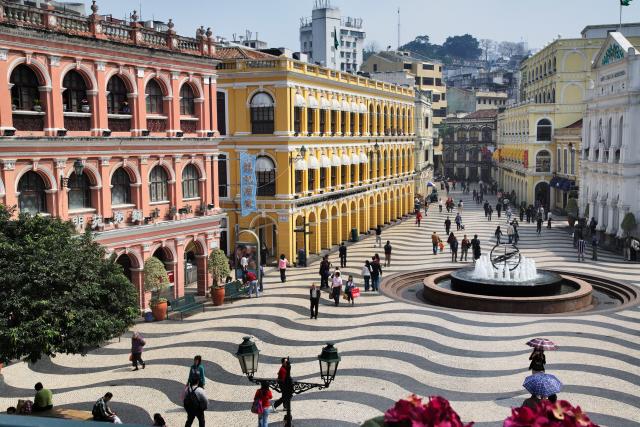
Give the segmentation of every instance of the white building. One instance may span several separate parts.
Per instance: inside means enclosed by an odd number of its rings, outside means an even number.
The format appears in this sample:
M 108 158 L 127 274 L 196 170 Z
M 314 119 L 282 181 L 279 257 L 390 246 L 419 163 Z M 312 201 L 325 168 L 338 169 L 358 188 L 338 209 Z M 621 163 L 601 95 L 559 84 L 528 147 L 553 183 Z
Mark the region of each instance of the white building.
M 579 206 L 581 215 L 588 209 L 587 217 L 594 217 L 598 221 L 597 230 L 612 236 L 623 237 L 621 223 L 626 213 L 633 213 L 636 219 L 640 219 L 640 54 L 620 32 L 611 32 L 592 64 L 592 74 L 594 78 L 587 96 L 587 106 L 584 118 Z M 639 237 L 636 229 L 634 235 Z
M 300 51 L 308 55 L 310 62 L 319 64 L 326 67 L 342 71 L 356 73 L 362 65 L 365 35 L 361 18 L 342 17 L 339 8 L 331 5 L 330 0 L 316 0 L 311 18 L 301 18 L 300 35 Z M 336 37 L 339 45 L 337 49 L 335 47 Z

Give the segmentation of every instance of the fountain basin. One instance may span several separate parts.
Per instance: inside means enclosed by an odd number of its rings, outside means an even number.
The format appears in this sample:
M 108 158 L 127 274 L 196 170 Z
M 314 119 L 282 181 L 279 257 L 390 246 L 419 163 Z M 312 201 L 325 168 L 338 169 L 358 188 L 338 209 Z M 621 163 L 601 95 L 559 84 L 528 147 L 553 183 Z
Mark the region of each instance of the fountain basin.
M 560 293 L 560 289 L 564 279 L 559 274 L 542 270 L 537 272 L 536 277 L 530 280 L 515 282 L 517 281 L 497 281 L 494 279 L 483 279 L 475 277 L 473 269 L 461 269 L 451 272 L 451 288 L 455 291 L 479 295 L 513 297 L 531 297 L 552 296 Z
M 576 289 L 571 292 L 557 295 L 517 297 L 507 296 L 483 295 L 453 290 L 442 286 L 441 282 L 448 280 L 455 271 L 443 271 L 426 277 L 423 281 L 423 297 L 429 302 L 440 306 L 465 310 L 507 313 L 536 314 L 553 314 L 577 311 L 584 309 L 592 304 L 592 286 L 585 281 L 574 276 L 564 275 L 558 275 L 563 283 Z M 519 286 L 512 284 L 504 283 L 505 286 Z M 543 271 L 538 271 L 539 274 L 546 273 L 554 273 Z

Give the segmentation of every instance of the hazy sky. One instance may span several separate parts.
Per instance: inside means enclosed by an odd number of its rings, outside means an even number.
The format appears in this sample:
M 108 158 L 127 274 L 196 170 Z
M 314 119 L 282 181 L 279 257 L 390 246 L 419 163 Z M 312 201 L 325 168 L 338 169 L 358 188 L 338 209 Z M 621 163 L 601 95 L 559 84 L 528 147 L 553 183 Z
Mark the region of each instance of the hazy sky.
M 363 18 L 368 41 L 375 41 L 382 48 L 397 45 L 397 7 L 401 9 L 401 42 L 405 43 L 420 34 L 428 34 L 433 42 L 442 43 L 447 36 L 469 33 L 478 38 L 488 38 L 496 40 L 527 41 L 531 48 L 539 48 L 560 34 L 564 37 L 579 37 L 579 33 L 586 25 L 618 23 L 619 17 L 619 0 L 332 0 L 332 4 L 340 7 L 343 15 Z M 300 17 L 309 17 L 315 0 L 103 0 L 98 0 L 101 13 L 111 13 L 116 17 L 122 18 L 141 6 L 143 19 L 166 20 L 172 17 L 180 34 L 193 36 L 197 26 L 212 27 L 215 34 L 230 38 L 235 33 L 242 35 L 248 30 L 259 33 L 259 37 L 273 47 L 285 46 L 295 50 L 299 50 L 298 31 Z M 640 22 L 640 0 L 635 0 L 630 7 L 624 7 L 623 22 Z M 91 0 L 84 0 L 87 5 L 91 4 Z

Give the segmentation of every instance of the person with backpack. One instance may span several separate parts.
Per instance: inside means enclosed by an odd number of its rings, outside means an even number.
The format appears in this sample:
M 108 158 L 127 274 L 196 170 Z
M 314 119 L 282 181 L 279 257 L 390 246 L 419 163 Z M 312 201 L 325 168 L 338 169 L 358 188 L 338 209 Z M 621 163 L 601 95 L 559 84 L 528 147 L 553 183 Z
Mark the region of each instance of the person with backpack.
M 107 392 L 104 396 L 99 399 L 94 405 L 92 411 L 93 420 L 96 421 L 107 422 L 117 424 L 122 424 L 122 422 L 115 412 L 110 409 L 108 403 L 112 398 L 114 394 Z M 202 427 L 205 425 L 203 423 Z
M 195 418 L 197 418 L 199 427 L 205 427 L 205 417 L 204 412 L 207 408 L 208 404 L 208 400 L 204 392 L 203 388 L 198 385 L 200 379 L 194 376 L 190 381 L 185 390 L 183 402 L 183 406 L 187 413 L 187 420 L 184 427 L 191 427 Z
M 391 261 L 392 245 L 391 246 L 389 239 L 384 246 L 385 260 L 385 267 L 391 266 L 390 265 Z
M 380 278 L 382 274 L 382 270 L 380 265 L 380 261 L 378 257 L 374 256 L 373 262 L 370 264 L 371 268 L 371 277 L 372 291 L 378 292 L 379 286 Z
M 267 382 L 263 381 L 260 388 L 256 392 L 254 396 L 254 401 L 251 410 L 251 412 L 258 415 L 258 427 L 268 427 L 268 416 L 272 411 L 271 403 L 271 399 L 273 398 L 271 390 L 270 390 Z
M 191 381 L 195 378 L 199 379 L 197 383 L 199 387 L 204 388 L 205 384 L 205 372 L 204 367 L 202 364 L 202 358 L 199 354 L 194 357 L 194 362 L 190 369 L 189 374 L 188 380 L 187 384 L 191 384 Z

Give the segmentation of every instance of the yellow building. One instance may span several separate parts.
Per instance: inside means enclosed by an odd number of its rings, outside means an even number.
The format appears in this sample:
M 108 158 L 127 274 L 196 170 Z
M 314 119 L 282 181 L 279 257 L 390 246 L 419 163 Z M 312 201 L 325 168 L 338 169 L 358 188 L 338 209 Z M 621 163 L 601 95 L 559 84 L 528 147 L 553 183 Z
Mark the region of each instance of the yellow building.
M 220 168 L 221 206 L 228 212 L 229 249 L 234 246 L 236 228 L 256 231 L 271 257 L 283 254 L 292 262 L 299 249 L 306 247 L 306 254 L 317 254 L 351 238 L 354 232 L 358 235 L 400 218 L 413 210 L 414 178 L 414 89 L 389 84 L 293 60 L 235 48 L 222 48 L 217 50 L 223 61 L 218 68 L 219 121 L 224 138 L 220 145 Z M 239 157 L 242 151 L 256 156 L 257 211 L 246 216 L 240 214 Z M 311 234 L 297 233 L 305 227 Z
M 556 206 L 556 202 L 565 200 L 567 195 L 556 195 L 558 191 L 569 192 L 571 186 L 550 186 L 551 181 L 560 171 L 557 165 L 565 161 L 556 157 L 558 152 L 554 139 L 557 131 L 570 126 L 581 120 L 585 109 L 585 95 L 591 80 L 591 62 L 606 39 L 606 26 L 585 27 L 581 38 L 571 39 L 557 39 L 521 64 L 520 103 L 508 108 L 498 116 L 498 150 L 495 156 L 499 163 L 498 184 L 506 193 L 514 192 L 518 203 L 523 201 L 529 204 L 540 203 L 547 208 Z M 565 143 L 559 153 L 563 154 L 565 144 L 570 157 L 569 144 Z M 635 31 L 637 27 L 629 26 L 629 31 Z M 571 148 L 579 150 L 572 141 Z M 615 31 L 616 26 L 610 26 Z

